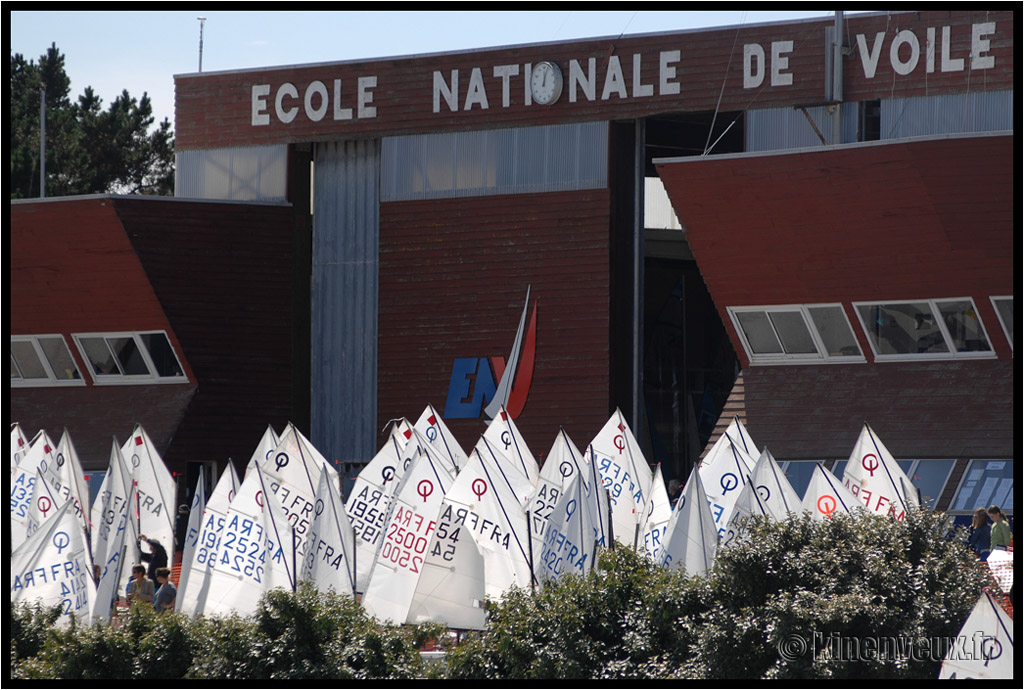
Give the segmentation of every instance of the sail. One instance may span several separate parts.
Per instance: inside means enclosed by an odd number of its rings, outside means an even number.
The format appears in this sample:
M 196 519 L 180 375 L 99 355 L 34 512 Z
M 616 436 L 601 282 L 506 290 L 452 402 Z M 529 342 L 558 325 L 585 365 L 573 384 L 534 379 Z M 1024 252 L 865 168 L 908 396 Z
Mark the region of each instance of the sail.
M 200 526 L 190 558 L 183 557 L 180 578 L 184 578 L 186 587 L 179 586 L 175 610 L 193 615 L 199 613 L 199 606 L 211 584 L 210 578 L 217 547 L 221 542 L 230 503 L 239 492 L 240 486 L 237 474 L 232 463 L 228 462 L 215 487 L 211 493 L 202 512 Z
M 294 588 L 294 565 L 293 532 L 259 465 L 246 477 L 228 508 L 218 541 L 209 547 L 201 540 L 196 553 L 196 561 L 199 565 L 210 563 L 210 568 L 195 596 L 195 603 L 186 602 L 184 612 L 210 615 L 255 614 L 260 597 L 274 587 Z
M 862 503 L 830 472 L 819 463 L 815 465 L 812 477 L 810 481 L 802 502 L 802 509 L 808 511 L 819 520 L 829 518 L 836 513 L 855 513 L 865 509 Z
M 913 485 L 892 455 L 869 426 L 865 424 L 846 465 L 843 477 L 843 485 L 873 513 L 890 515 L 898 520 L 903 520 L 908 510 L 918 506 L 916 491 L 908 490 Z
M 88 556 L 88 547 L 83 530 L 70 501 L 67 501 L 48 518 L 33 535 L 11 553 L 11 603 L 29 603 L 38 602 L 45 606 L 59 605 L 61 609 L 58 625 L 68 625 L 72 616 L 87 621 L 91 614 L 92 603 L 95 599 L 96 589 Z
M 484 559 L 486 597 L 497 599 L 512 586 L 527 587 L 533 582 L 527 518 L 521 500 L 514 490 L 515 482 L 526 482 L 517 471 L 507 469 L 490 457 L 474 449 L 467 466 L 460 472 L 442 501 L 438 524 L 447 524 L 446 536 L 438 540 L 438 548 L 443 552 L 461 549 L 466 541 L 475 541 Z
M 505 412 L 504 408 L 508 405 L 519 365 L 520 355 L 525 332 L 526 321 L 529 308 L 530 287 L 528 286 L 524 307 L 510 354 L 491 401 L 486 407 L 484 411 L 489 419 L 496 419 L 501 412 Z
M 724 535 L 733 507 L 742 489 L 754 466 L 754 462 L 744 450 L 740 440 L 734 440 L 727 430 L 716 442 L 703 460 L 699 467 L 702 482 L 707 494 L 719 533 Z
M 431 446 L 440 454 L 448 459 L 455 468 L 455 474 L 468 463 L 468 456 L 452 434 L 443 420 L 432 405 L 428 404 L 413 428 L 426 437 Z
M 444 460 L 433 451 L 429 444 L 422 448 L 417 443 L 413 460 L 395 491 L 385 532 L 362 601 L 368 613 L 382 620 L 400 624 L 406 621 L 433 532 L 436 526 L 441 501 L 454 479 Z
M 1012 679 L 1014 671 L 1013 623 L 1000 605 L 985 591 L 968 617 L 945 658 L 940 671 L 939 679 Z
M 280 438 L 271 425 L 268 425 L 257 446 L 250 458 L 243 475 L 243 479 L 259 461 L 267 459 L 276 448 L 280 442 Z
M 532 485 L 537 485 L 539 473 L 538 463 L 530 450 L 512 418 L 502 406 L 490 423 L 477 446 L 485 439 L 491 448 L 510 460 L 513 467 L 527 477 Z
M 665 535 L 667 527 L 672 515 L 673 508 L 669 500 L 661 469 L 661 463 L 657 464 L 651 490 L 642 517 L 642 523 L 636 546 L 637 550 L 647 554 L 652 557 L 659 551 Z
M 694 468 L 678 500 L 667 528 L 663 546 L 655 556 L 655 561 L 664 567 L 680 569 L 690 576 L 700 575 L 711 569 L 718 546 L 719 534 L 699 470 Z
M 94 563 L 106 563 L 111 549 L 116 548 L 116 540 L 121 517 L 128 503 L 133 481 L 120 450 L 120 446 L 115 438 L 112 442 L 107 471 L 91 511 L 93 530 L 91 534 L 91 544 Z
M 612 513 L 612 532 L 614 540 L 629 547 L 635 544 L 643 510 L 646 506 L 653 479 L 653 474 L 634 437 L 620 411 L 616 411 L 588 446 L 588 459 L 596 468 L 609 495 Z
M 584 493 L 589 497 L 592 479 L 589 472 L 583 471 L 589 468 L 582 454 L 568 436 L 564 429 L 560 429 L 540 470 L 536 486 L 527 503 L 533 537 L 538 544 L 543 541 L 546 530 L 546 522 L 564 492 L 575 477 L 581 477 L 581 481 L 585 484 Z
M 568 573 L 584 575 L 593 568 L 597 547 L 594 517 L 589 508 L 582 475 L 576 472 L 556 504 L 552 513 L 546 520 L 546 529 L 542 539 L 539 554 L 534 565 L 538 580 L 542 582 L 554 581 Z
M 116 533 L 117 537 L 109 550 L 109 554 L 105 563 L 95 563 L 100 575 L 97 585 L 97 591 L 91 611 L 93 621 L 110 621 L 111 609 L 119 595 L 120 587 L 133 565 L 140 562 L 138 501 L 137 488 L 133 485 L 124 511 L 122 512 Z
M 345 505 L 345 509 L 354 530 L 356 547 L 355 552 L 357 583 L 357 591 L 365 591 L 375 556 L 383 534 L 394 489 L 405 468 L 405 450 L 408 440 L 402 429 L 396 426 L 385 443 L 377 454 L 358 475 Z M 410 438 L 413 432 L 408 428 Z
M 321 591 L 333 590 L 342 594 L 355 594 L 354 549 L 354 534 L 336 483 L 325 469 L 321 469 L 314 509 L 314 517 L 310 529 L 308 543 L 300 569 L 300 580 L 312 583 L 315 588 Z
M 12 473 L 29 449 L 29 441 L 18 423 L 12 423 L 10 435 L 11 459 L 11 467 Z
M 177 586 L 176 608 L 180 610 L 179 605 L 187 588 L 192 569 L 192 564 L 202 525 L 203 512 L 206 504 L 205 473 L 200 471 L 190 508 L 189 519 L 182 549 L 181 567 Z
M 484 556 L 474 540 L 463 529 L 464 516 L 450 507 L 441 510 L 425 556 L 422 568 L 409 609 L 407 622 L 414 624 L 436 622 L 457 630 L 481 630 L 486 628 L 486 612 L 483 607 L 486 593 Z
M 121 448 L 121 453 L 138 485 L 140 520 L 140 532 L 152 541 L 158 541 L 167 552 L 169 568 L 173 566 L 174 550 L 175 483 L 174 479 L 152 441 L 141 425 L 136 425 L 132 434 Z
M 41 468 L 45 471 L 54 461 L 53 453 L 55 446 L 46 433 L 41 431 L 31 443 L 25 455 L 14 469 L 11 480 L 11 511 L 10 515 L 11 533 L 11 550 L 15 549 L 27 540 L 30 525 L 30 515 L 35 488 L 37 471 Z
M 788 514 L 800 512 L 802 503 L 800 499 L 769 451 L 765 449 L 761 454 L 733 507 L 724 536 L 723 544 L 730 544 L 739 531 L 739 525 L 743 518 L 752 515 L 763 515 L 775 521 L 785 520 Z
M 87 536 L 91 534 L 91 524 L 89 520 L 90 498 L 89 488 L 85 478 L 77 452 L 66 429 L 56 447 L 53 461 L 44 471 L 44 475 L 54 491 L 60 496 L 60 504 L 65 500 L 70 500 L 74 502 L 76 515 L 83 523 Z

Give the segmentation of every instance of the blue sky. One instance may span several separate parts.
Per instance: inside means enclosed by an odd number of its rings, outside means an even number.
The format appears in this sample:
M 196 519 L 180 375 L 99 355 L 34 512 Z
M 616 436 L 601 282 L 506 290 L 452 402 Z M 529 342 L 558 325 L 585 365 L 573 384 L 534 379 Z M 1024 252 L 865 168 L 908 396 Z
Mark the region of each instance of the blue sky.
M 167 117 L 174 123 L 174 75 L 198 72 L 200 27 L 199 16 L 207 17 L 203 25 L 203 72 L 431 53 L 518 44 L 747 24 L 833 16 L 833 11 L 798 11 L 643 12 L 639 11 L 562 12 L 205 12 L 201 10 L 162 12 L 10 12 L 10 49 L 35 61 L 54 42 L 65 56 L 73 98 L 91 85 L 106 105 L 125 88 L 137 99 L 146 91 L 152 100 L 157 121 Z

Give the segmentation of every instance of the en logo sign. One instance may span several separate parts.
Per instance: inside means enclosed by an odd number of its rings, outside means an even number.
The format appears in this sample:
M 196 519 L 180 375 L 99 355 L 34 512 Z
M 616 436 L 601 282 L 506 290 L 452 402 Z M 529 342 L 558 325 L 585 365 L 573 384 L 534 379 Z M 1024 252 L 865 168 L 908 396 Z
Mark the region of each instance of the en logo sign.
M 488 419 L 494 418 L 503 405 L 513 419 L 517 418 L 525 405 L 532 380 L 536 349 L 537 304 L 535 299 L 533 312 L 526 330 L 526 320 L 529 304 L 529 290 L 517 333 L 507 366 L 504 357 L 466 357 L 456 358 L 453 363 L 444 416 L 450 419 L 473 419 L 486 415 Z

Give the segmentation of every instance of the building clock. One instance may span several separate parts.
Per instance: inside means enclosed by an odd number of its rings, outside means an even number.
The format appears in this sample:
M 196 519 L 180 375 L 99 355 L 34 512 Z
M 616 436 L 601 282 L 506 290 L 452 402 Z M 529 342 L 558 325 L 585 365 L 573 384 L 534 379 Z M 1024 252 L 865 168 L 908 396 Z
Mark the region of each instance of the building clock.
M 563 82 L 562 75 L 558 65 L 550 61 L 545 60 L 533 65 L 530 82 L 531 93 L 533 101 L 542 105 L 548 105 L 557 101 L 561 93 Z

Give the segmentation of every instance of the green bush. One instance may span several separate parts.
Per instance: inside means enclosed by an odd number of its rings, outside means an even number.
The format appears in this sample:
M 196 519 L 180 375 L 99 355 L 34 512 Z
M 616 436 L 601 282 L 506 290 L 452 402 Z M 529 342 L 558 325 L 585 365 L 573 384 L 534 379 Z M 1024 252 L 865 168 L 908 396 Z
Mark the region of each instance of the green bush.
M 450 649 L 445 659 L 425 668 L 417 651 L 429 637 L 442 638 L 442 626 L 386 626 L 373 619 L 350 596 L 318 592 L 304 585 L 295 593 L 277 590 L 264 596 L 254 617 L 197 617 L 155 613 L 150 606 L 136 605 L 114 625 L 53 627 L 59 608 L 9 606 L 11 677 L 22 679 L 130 679 L 145 680 L 220 679 L 409 679 L 421 677 L 456 679 L 675 679 L 832 678 L 862 679 L 937 678 L 947 639 L 955 637 L 989 579 L 959 535 L 948 535 L 944 515 L 915 511 L 900 523 L 883 516 L 837 516 L 820 522 L 806 514 L 780 523 L 751 518 L 730 545 L 719 550 L 714 567 L 706 576 L 689 578 L 677 571 L 663 569 L 629 548 L 600 553 L 598 570 L 584 577 L 568 576 L 535 592 L 519 589 L 488 605 L 488 628 Z

